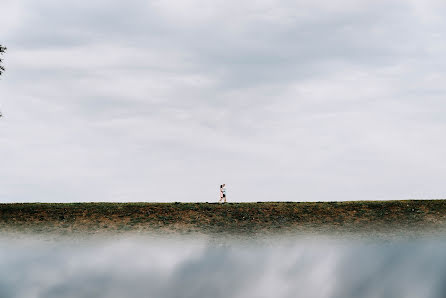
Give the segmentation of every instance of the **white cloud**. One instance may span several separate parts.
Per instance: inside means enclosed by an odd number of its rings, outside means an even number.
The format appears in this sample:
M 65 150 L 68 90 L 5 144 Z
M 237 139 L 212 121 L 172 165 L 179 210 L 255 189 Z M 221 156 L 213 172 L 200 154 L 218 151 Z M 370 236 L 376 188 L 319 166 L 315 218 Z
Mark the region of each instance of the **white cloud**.
M 332 200 L 437 198 L 443 196 L 444 158 L 444 76 L 445 21 L 441 17 L 446 7 L 439 1 L 250 1 L 241 3 L 194 1 L 129 1 L 124 4 L 111 1 L 69 2 L 21 0 L 4 2 L 11 14 L 1 20 L 0 37 L 9 50 L 5 58 L 7 71 L 0 82 L 0 107 L 5 117 L 0 120 L 0 201 L 216 201 L 219 183 L 228 183 L 230 200 L 243 201 L 278 200 Z

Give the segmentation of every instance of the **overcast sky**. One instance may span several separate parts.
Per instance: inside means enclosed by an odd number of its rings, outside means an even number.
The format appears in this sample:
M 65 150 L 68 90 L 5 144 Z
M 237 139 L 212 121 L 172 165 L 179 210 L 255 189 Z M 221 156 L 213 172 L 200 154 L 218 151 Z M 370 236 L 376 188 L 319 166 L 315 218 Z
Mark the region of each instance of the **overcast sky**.
M 6 71 L 0 80 L 0 108 L 4 116 L 0 120 L 0 202 L 45 201 L 217 201 L 219 184 L 227 183 L 229 201 L 301 201 L 445 198 L 446 156 L 446 2 L 425 0 L 377 1 L 340 0 L 268 1 L 196 0 L 150 1 L 136 0 L 118 1 L 0 0 L 3 14 L 0 23 L 0 43 L 9 48 L 4 56 Z

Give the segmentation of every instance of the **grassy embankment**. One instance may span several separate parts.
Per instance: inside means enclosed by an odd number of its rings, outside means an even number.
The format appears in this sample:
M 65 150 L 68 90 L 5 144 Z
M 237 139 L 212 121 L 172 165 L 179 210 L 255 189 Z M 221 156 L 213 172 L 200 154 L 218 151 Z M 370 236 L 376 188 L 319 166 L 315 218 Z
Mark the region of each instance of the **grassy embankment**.
M 446 233 L 446 200 L 413 200 L 408 201 L 366 201 L 344 202 L 301 202 L 230 203 L 226 204 L 202 203 L 56 203 L 0 204 L 0 233 L 55 233 L 61 235 L 123 233 L 157 233 L 166 234 L 176 233 L 185 234 L 194 233 L 211 235 L 220 234 L 233 235 L 302 234 L 306 233 L 331 235 L 335 234 L 374 235 L 404 234 L 409 235 Z

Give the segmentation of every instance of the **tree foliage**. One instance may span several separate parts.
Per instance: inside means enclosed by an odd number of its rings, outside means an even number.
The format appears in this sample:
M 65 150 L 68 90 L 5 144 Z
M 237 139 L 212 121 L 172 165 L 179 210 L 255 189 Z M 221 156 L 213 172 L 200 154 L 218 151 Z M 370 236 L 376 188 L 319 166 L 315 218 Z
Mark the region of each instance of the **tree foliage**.
M 0 44 L 0 76 L 4 71 L 5 69 L 2 64 L 3 60 L 1 56 L 6 50 L 7 48 L 5 47 Z

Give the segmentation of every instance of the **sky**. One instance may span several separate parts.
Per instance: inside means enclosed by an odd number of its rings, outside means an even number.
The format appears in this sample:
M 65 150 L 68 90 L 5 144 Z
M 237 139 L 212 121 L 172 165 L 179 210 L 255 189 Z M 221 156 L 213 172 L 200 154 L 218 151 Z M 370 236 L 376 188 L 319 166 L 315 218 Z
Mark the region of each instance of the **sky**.
M 0 109 L 4 117 L 0 118 L 0 202 L 78 202 L 82 201 L 217 202 L 219 185 L 226 182 L 228 200 L 233 202 L 437 199 L 445 197 L 446 157 L 446 86 L 446 2 L 438 0 L 364 0 L 241 1 L 168 0 L 150 1 L 0 0 L 3 13 L 0 22 L 0 44 L 9 47 L 4 59 L 6 71 L 0 79 Z

